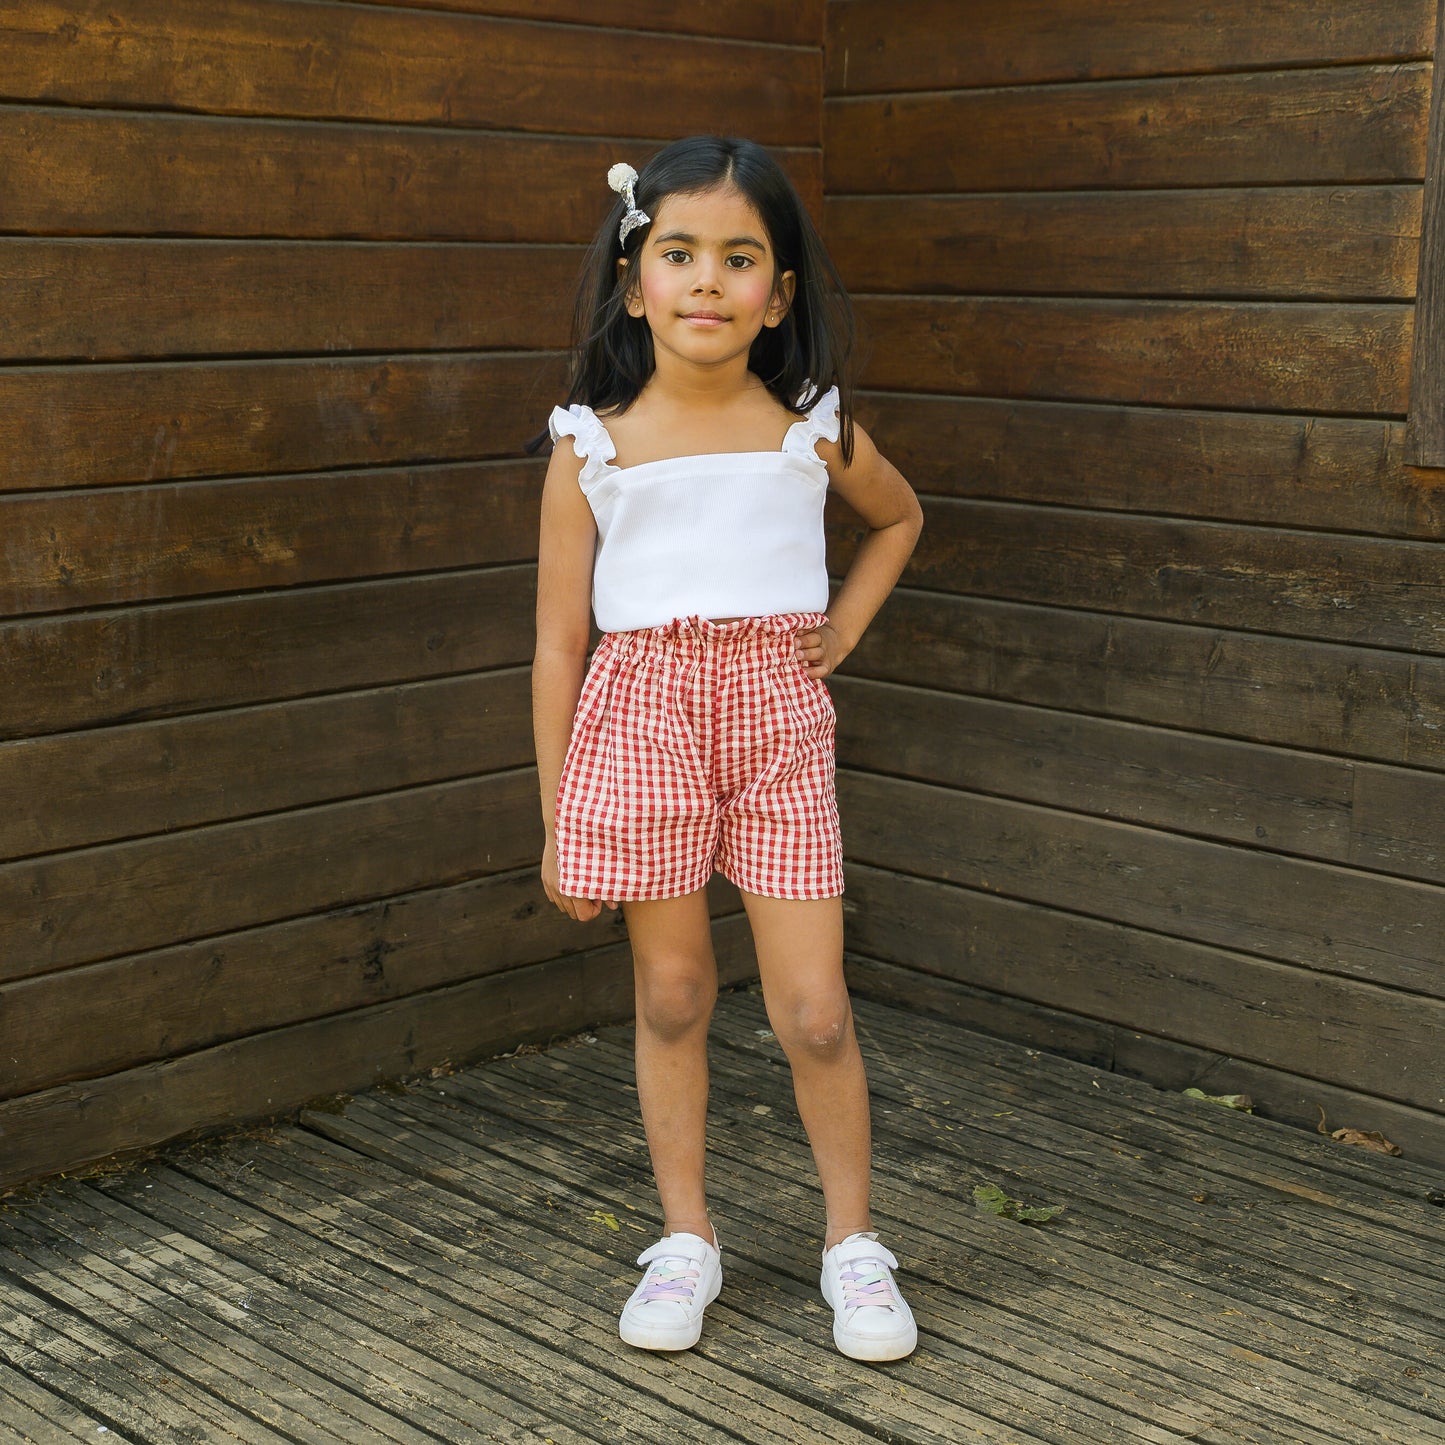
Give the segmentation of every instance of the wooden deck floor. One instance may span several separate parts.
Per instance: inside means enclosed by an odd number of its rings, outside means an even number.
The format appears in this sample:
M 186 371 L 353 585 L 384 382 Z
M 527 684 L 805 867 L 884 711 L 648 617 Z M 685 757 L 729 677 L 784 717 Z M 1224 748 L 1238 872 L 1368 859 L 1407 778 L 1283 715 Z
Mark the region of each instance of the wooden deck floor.
M 1056 1442 L 1252 1442 L 1267 1445 L 1445 1441 L 1445 1211 L 1427 1201 L 1427 1172 L 879 1005 L 858 1006 L 875 1099 L 878 1222 L 901 1257 L 923 1338 L 912 1360 L 879 1368 L 837 1356 L 816 1286 L 819 1199 L 779 1054 L 753 993 L 725 997 L 715 1033 L 712 1179 L 727 1280 L 696 1351 L 673 1357 L 633 1353 L 615 1338 L 615 1311 L 636 1277 L 631 1260 L 654 1237 L 655 1217 L 623 1029 L 306 1113 L 300 1123 L 182 1149 L 122 1172 L 50 1185 L 0 1213 L 0 1434 L 4 1441 L 583 1442 Z M 971 1190 L 983 1182 L 1066 1212 L 1034 1228 L 978 1213 Z

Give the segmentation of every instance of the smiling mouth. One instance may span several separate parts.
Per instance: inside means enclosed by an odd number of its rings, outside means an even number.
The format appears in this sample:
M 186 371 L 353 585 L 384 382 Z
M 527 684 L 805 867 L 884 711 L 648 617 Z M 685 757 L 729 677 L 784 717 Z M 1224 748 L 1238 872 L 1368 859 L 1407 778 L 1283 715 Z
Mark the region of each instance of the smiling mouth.
M 713 323 L 718 323 L 727 319 L 717 313 L 706 311 L 697 311 L 690 313 L 684 313 L 685 320 Z

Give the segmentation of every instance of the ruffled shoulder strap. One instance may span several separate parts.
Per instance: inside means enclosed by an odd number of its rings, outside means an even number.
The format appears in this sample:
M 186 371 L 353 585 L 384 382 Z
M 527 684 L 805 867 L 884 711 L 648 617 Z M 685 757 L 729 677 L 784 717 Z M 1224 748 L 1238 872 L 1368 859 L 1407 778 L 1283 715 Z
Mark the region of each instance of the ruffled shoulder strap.
M 591 408 L 581 404 L 574 404 L 568 408 L 554 407 L 549 420 L 549 431 L 554 443 L 560 443 L 562 436 L 571 436 L 574 453 L 584 464 L 578 479 L 585 493 L 600 479 L 616 455 L 616 448 L 604 425 Z
M 783 443 L 783 452 L 816 456 L 817 441 L 837 442 L 840 434 L 839 391 L 834 385 L 821 395 L 804 417 L 789 428 Z

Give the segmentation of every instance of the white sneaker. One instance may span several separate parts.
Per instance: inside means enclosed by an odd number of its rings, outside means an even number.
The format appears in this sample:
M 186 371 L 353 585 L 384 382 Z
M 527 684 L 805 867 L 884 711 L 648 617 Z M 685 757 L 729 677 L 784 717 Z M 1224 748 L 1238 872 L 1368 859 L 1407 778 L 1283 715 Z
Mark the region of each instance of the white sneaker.
M 886 1361 L 906 1357 L 917 1345 L 916 1323 L 891 1274 L 899 1263 L 889 1250 L 877 1243 L 877 1233 L 855 1233 L 824 1253 L 820 1287 L 826 1301 L 834 1309 L 834 1341 L 841 1352 L 852 1358 L 870 1361 Z
M 667 1235 L 640 1255 L 637 1264 L 649 1266 L 621 1313 L 619 1330 L 623 1341 L 638 1348 L 654 1350 L 682 1350 L 692 1347 L 699 1340 L 704 1310 L 719 1296 L 722 1278 L 719 1247 L 697 1235 L 683 1232 Z

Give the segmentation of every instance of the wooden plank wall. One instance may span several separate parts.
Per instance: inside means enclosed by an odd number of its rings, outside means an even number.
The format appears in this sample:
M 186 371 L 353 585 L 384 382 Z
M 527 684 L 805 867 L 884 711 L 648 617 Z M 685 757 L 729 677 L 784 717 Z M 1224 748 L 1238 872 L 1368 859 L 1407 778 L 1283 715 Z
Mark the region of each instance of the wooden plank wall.
M 872 335 L 863 421 L 926 496 L 927 531 L 905 583 L 838 683 L 855 979 L 866 990 L 952 1010 L 978 1024 L 1180 1087 L 1251 1091 L 1277 1117 L 1381 1129 L 1416 1156 L 1445 1159 L 1445 967 L 1445 566 L 1445 479 L 1402 463 L 1435 13 L 1431 0 L 1214 4 L 1207 23 L 1183 0 L 1019 0 L 835 0 L 829 5 L 825 147 L 826 234 Z
M 605 169 L 693 130 L 745 131 L 773 146 L 819 204 L 822 1 L 674 0 L 445 0 L 407 5 L 305 0 L 0 0 L 0 550 L 0 1184 L 110 1153 L 630 1011 L 630 978 L 615 926 L 583 930 L 542 912 L 528 698 L 536 502 L 542 464 L 519 454 L 557 395 L 579 249 L 606 204 Z

